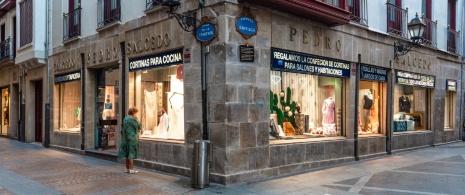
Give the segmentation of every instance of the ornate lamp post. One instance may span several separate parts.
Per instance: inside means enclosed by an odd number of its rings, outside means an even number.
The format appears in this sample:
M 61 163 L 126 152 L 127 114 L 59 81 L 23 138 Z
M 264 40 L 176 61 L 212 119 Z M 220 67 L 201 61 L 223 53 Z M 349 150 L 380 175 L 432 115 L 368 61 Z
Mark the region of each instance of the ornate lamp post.
M 416 14 L 416 17 L 409 22 L 408 25 L 408 31 L 410 35 L 411 43 L 407 44 L 404 44 L 399 41 L 394 42 L 394 55 L 396 59 L 400 56 L 405 54 L 408 53 L 413 46 L 417 46 L 423 44 L 423 37 L 425 32 L 426 26 L 425 22 L 418 17 L 418 14 Z

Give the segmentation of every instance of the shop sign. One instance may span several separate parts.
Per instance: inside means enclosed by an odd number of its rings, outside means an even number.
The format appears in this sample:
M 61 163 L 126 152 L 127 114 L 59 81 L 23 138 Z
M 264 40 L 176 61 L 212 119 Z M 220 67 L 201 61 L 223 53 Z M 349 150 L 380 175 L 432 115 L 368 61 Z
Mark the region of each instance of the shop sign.
M 129 71 L 135 71 L 139 70 L 152 68 L 156 67 L 173 65 L 178 64 L 182 64 L 183 62 L 183 48 L 174 50 L 143 57 L 135 58 L 129 60 Z
M 236 29 L 245 39 L 249 39 L 251 37 L 256 35 L 257 33 L 257 22 L 252 16 L 250 13 L 250 9 L 248 8 L 244 8 L 241 14 L 237 19 L 236 17 Z
M 457 81 L 455 80 L 446 80 L 447 90 L 448 91 L 457 91 L 456 87 L 457 83 Z
M 255 55 L 254 54 L 254 46 L 246 45 L 240 45 L 239 49 L 240 57 L 240 62 L 254 62 Z
M 362 80 L 366 80 L 382 82 L 387 82 L 387 74 L 388 70 L 384 68 L 374 67 L 373 66 L 361 65 L 360 70 L 360 79 Z
M 217 31 L 217 27 L 209 17 L 210 16 L 205 16 L 203 17 L 202 18 L 202 23 L 197 28 L 196 35 L 197 39 L 205 45 L 208 45 L 213 39 L 217 37 L 218 33 Z
M 275 70 L 292 72 L 312 74 L 329 76 L 346 78 L 350 77 L 350 73 L 351 67 L 349 62 L 345 61 L 327 58 L 313 55 L 284 50 L 280 49 L 272 48 L 271 50 L 272 54 L 271 61 L 271 69 Z
M 186 48 L 184 52 L 184 63 L 189 63 L 191 62 L 191 58 L 190 49 L 188 48 Z
M 60 61 L 59 63 L 55 63 L 53 64 L 53 68 L 55 72 L 60 72 L 65 71 L 76 68 L 76 62 L 74 58 L 73 59 L 69 59 Z
M 61 75 L 56 75 L 54 81 L 56 83 L 61 83 L 74 81 L 82 79 L 81 78 L 81 72 L 72 72 L 74 73 L 70 73 Z
M 434 88 L 435 86 L 435 77 L 433 76 L 425 75 L 414 73 L 402 71 L 396 71 L 396 83 L 398 84 L 416 86 L 430 88 Z

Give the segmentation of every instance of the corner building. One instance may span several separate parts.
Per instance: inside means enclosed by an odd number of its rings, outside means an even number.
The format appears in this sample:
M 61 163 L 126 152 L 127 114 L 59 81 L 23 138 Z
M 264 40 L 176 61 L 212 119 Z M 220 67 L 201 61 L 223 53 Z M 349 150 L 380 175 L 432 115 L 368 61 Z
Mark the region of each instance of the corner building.
M 461 134 L 460 104 L 462 84 L 461 71 L 461 35 L 457 29 L 463 28 L 460 13 L 463 1 L 451 1 L 447 6 L 431 1 L 392 2 L 370 1 L 307 1 L 303 4 L 292 1 L 263 2 L 250 0 L 234 1 L 206 1 L 204 5 L 217 24 L 219 35 L 208 44 L 207 62 L 208 126 L 212 149 L 211 181 L 227 184 L 242 182 L 353 161 L 357 158 L 369 158 L 417 148 L 434 146 L 459 140 Z M 53 25 L 71 23 L 60 32 L 56 27 L 53 36 L 53 54 L 49 57 L 54 69 L 51 83 L 52 111 L 51 147 L 113 159 L 120 143 L 122 121 L 128 108 L 132 106 L 139 108 L 138 117 L 143 126 L 140 138 L 140 154 L 136 164 L 143 167 L 190 176 L 194 141 L 202 139 L 201 45 L 190 32 L 185 32 L 175 19 L 169 19 L 164 9 L 154 1 L 87 1 L 73 4 L 63 1 L 52 7 L 70 14 L 53 17 Z M 424 20 L 428 21 L 424 44 L 397 58 L 394 54 L 394 41 L 408 42 L 407 24 L 416 12 L 423 13 L 424 6 Z M 248 9 L 257 23 L 257 34 L 246 40 L 236 29 L 236 18 Z M 254 58 L 249 62 L 240 62 L 240 48 L 244 45 L 254 46 Z M 197 8 L 198 2 L 193 0 L 182 1 L 178 13 Z M 360 80 L 356 75 L 356 69 L 360 69 Z M 440 13 L 451 13 L 446 17 Z M 100 5 L 110 2 L 111 6 Z M 96 5 L 104 8 L 95 10 Z

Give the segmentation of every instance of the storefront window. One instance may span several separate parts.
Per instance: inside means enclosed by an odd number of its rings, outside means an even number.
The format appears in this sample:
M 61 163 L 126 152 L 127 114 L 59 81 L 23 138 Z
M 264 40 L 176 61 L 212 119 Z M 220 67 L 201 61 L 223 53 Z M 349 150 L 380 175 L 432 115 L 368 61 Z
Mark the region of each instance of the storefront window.
M 445 104 L 445 111 L 444 124 L 444 128 L 447 129 L 452 129 L 453 127 L 454 106 L 454 92 L 452 91 L 446 91 Z
M 55 92 L 54 97 L 54 114 L 54 126 L 56 130 L 74 132 L 80 132 L 81 112 L 81 88 L 80 73 L 72 73 L 72 74 L 60 76 L 55 77 L 55 84 L 54 88 Z
M 342 103 L 342 84 L 343 79 L 339 78 L 306 74 L 277 71 L 271 71 L 270 111 L 271 115 L 270 119 L 271 127 L 270 132 L 277 137 L 309 138 L 320 137 L 341 136 Z
M 394 101 L 394 132 L 410 131 L 421 130 L 426 130 L 428 122 L 429 95 L 429 91 L 427 88 L 405 85 L 395 84 Z
M 385 109 L 385 84 L 380 82 L 364 81 L 360 81 L 359 100 L 359 106 L 358 126 L 358 130 L 360 135 L 371 134 L 377 134 L 381 133 L 381 129 L 386 127 L 384 121 Z
M 140 111 L 138 117 L 142 124 L 142 131 L 141 138 L 155 138 L 181 140 L 184 140 L 184 104 L 183 65 L 174 65 L 172 66 L 168 66 L 143 70 L 134 71 L 129 74 L 129 78 L 130 102 L 130 106 L 135 105 Z
M 5 88 L 1 89 L 1 99 L 0 97 L 1 103 L 1 113 L 2 111 L 1 118 L 1 125 L 2 123 L 1 130 L 1 134 L 6 135 L 7 133 L 7 128 L 10 124 L 9 117 L 9 109 L 10 111 L 9 105 L 10 107 L 9 100 L 9 95 L 8 88 Z

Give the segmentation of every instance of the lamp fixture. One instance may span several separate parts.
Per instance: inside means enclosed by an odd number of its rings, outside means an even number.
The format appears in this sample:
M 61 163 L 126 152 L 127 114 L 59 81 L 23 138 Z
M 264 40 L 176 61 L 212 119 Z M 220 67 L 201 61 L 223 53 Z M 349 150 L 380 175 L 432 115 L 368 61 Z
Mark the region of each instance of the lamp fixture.
M 410 35 L 410 37 L 411 43 L 407 44 L 404 44 L 399 41 L 395 41 L 394 46 L 394 56 L 397 60 L 399 56 L 404 55 L 410 51 L 413 46 L 417 46 L 423 44 L 423 37 L 425 32 L 426 26 L 426 25 L 424 21 L 418 17 L 418 14 L 416 14 L 416 17 L 409 22 L 407 26 L 408 26 L 408 31 Z
M 161 5 L 168 8 L 169 9 L 165 12 L 169 15 L 167 16 L 171 19 L 175 17 L 181 28 L 187 32 L 192 32 L 195 37 L 195 33 L 197 24 L 197 18 L 196 20 L 197 12 L 194 10 L 190 10 L 182 14 L 176 13 L 176 11 L 179 7 L 181 4 L 179 0 L 164 0 Z M 203 1 L 201 1 L 201 6 L 203 6 Z
M 147 72 L 149 71 L 145 70 L 141 73 L 149 73 Z

